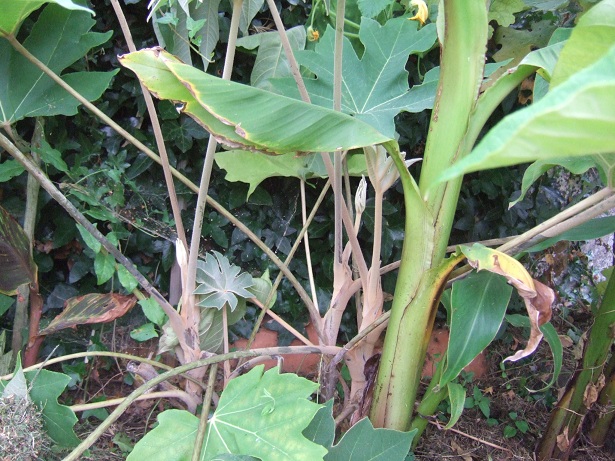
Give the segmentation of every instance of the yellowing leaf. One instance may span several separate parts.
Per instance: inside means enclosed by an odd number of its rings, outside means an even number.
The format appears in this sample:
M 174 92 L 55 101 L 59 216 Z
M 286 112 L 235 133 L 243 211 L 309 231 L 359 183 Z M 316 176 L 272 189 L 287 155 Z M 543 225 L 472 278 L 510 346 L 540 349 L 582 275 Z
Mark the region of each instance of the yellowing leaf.
M 511 356 L 504 359 L 504 361 L 517 361 L 531 354 L 535 351 L 543 336 L 540 326 L 549 321 L 552 313 L 551 306 L 555 298 L 553 290 L 540 282 L 532 278 L 523 265 L 509 255 L 483 246 L 475 243 L 472 247 L 460 246 L 460 250 L 466 257 L 470 265 L 478 270 L 486 270 L 505 277 L 511 285 L 515 287 L 525 303 L 530 323 L 530 337 L 525 348 Z

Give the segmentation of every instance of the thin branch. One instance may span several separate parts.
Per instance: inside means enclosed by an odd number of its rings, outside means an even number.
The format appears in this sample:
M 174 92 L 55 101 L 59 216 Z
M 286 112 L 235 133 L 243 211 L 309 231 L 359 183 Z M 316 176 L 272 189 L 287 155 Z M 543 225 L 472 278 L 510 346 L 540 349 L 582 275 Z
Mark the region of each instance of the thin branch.
M 210 370 L 206 393 L 203 402 L 197 434 L 192 455 L 192 461 L 200 461 L 202 448 L 205 437 L 207 424 L 214 388 L 217 372 L 218 365 L 215 363 L 210 366 Z
M 148 89 L 140 82 L 141 89 L 143 94 L 153 130 L 158 150 L 160 154 L 161 164 L 169 196 L 176 229 L 178 237 L 187 248 L 187 243 L 186 236 L 181 215 L 181 209 L 179 205 L 176 192 L 163 135 L 152 97 Z M 112 6 L 116 14 L 130 52 L 135 52 L 136 48 L 132 36 L 131 32 L 118 0 L 111 0 Z
M 170 390 L 164 391 L 153 392 L 142 395 L 136 399 L 137 401 L 167 398 L 175 398 L 183 401 L 188 406 L 192 404 L 193 398 L 185 392 L 180 390 Z M 84 404 L 73 405 L 68 407 L 74 412 L 80 412 L 113 406 L 117 406 L 123 402 L 126 398 L 116 398 L 112 399 Z

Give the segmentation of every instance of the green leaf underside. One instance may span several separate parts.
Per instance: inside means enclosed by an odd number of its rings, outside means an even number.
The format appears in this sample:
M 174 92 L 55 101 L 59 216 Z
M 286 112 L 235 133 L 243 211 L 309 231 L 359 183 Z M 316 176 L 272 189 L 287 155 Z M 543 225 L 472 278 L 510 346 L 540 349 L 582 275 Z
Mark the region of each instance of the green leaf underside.
M 288 154 L 273 156 L 238 150 L 231 150 L 222 155 L 216 156 L 215 160 L 218 166 L 226 171 L 225 180 L 233 182 L 239 182 L 249 183 L 248 198 L 261 182 L 270 177 L 294 177 L 306 180 L 313 178 L 324 178 L 328 176 L 324 163 L 320 154 L 310 154 L 303 156 L 297 156 L 293 154 Z M 361 153 L 347 156 L 348 171 L 350 176 L 359 176 L 366 173 L 365 157 Z
M 13 123 L 26 117 L 60 115 L 74 115 L 80 103 L 12 48 L 8 41 L 0 39 L 0 74 L 5 77 L 0 82 L 0 121 L 8 123 Z M 22 45 L 57 74 L 61 74 L 63 70 L 84 56 L 91 48 L 96 47 L 107 41 L 111 33 L 93 33 L 89 31 L 95 22 L 87 12 L 66 10 L 56 5 L 49 5 L 40 15 L 30 34 Z M 62 76 L 62 79 L 89 100 L 97 99 L 107 87 L 116 70 L 112 72 L 75 72 Z
M 23 284 L 35 282 L 37 278 L 37 269 L 30 252 L 30 242 L 23 229 L 4 208 L 0 207 L 0 267 L 2 269 L 0 273 L 0 292 L 7 295 L 15 295 L 18 287 Z
M 553 159 L 547 160 L 539 160 L 530 165 L 525 171 L 523 176 L 520 197 L 509 203 L 509 209 L 513 206 L 524 199 L 527 192 L 532 185 L 547 171 L 556 166 L 561 166 L 574 174 L 581 174 L 585 172 L 590 168 L 596 166 L 596 161 L 590 156 L 581 156 L 581 157 Z
M 403 461 L 409 453 L 412 441 L 417 431 L 403 432 L 390 429 L 375 429 L 368 418 L 364 418 L 347 431 L 337 445 L 332 446 L 324 461 Z
M 525 251 L 530 252 L 536 252 L 541 251 L 551 246 L 560 241 L 587 241 L 606 236 L 615 232 L 615 217 L 610 216 L 593 219 L 565 232 L 533 246 Z
M 333 444 L 335 436 L 335 421 L 333 417 L 333 408 L 334 400 L 332 399 L 325 403 L 323 407 L 319 409 L 310 423 L 303 432 L 303 434 L 307 439 L 324 447 L 328 450 Z
M 513 113 L 496 125 L 469 155 L 445 171 L 438 180 L 444 181 L 469 172 L 512 165 L 539 160 L 595 154 L 609 154 L 615 150 L 615 45 L 603 58 L 588 68 L 576 74 L 531 106 Z
M 581 16 L 561 54 L 561 58 L 558 62 L 553 73 L 552 86 L 558 86 L 575 73 L 591 65 L 603 56 L 615 43 L 615 0 L 602 0 Z
M 486 272 L 478 272 L 467 278 L 453 284 L 451 299 L 450 338 L 447 352 L 446 367 L 438 384 L 442 387 L 454 379 L 481 351 L 485 349 L 495 337 L 503 320 L 512 291 L 512 287 L 506 282 L 505 278 L 498 275 Z
M 419 101 L 408 89 L 408 73 L 405 68 L 409 55 L 423 53 L 429 50 L 436 41 L 435 24 L 429 24 L 419 29 L 416 21 L 409 21 L 406 16 L 390 20 L 383 26 L 371 19 L 362 18 L 359 34 L 360 40 L 366 46 L 362 59 L 358 58 L 349 40 L 345 36 L 343 45 L 342 111 L 368 123 L 382 133 L 391 138 L 395 134 L 394 117 L 402 111 L 417 112 L 424 110 L 423 96 L 419 96 Z M 317 76 L 317 79 L 305 79 L 305 83 L 311 98 L 312 103 L 329 108 L 333 107 L 333 87 L 334 29 L 328 28 L 314 50 L 297 52 L 297 61 Z M 291 78 L 273 83 L 280 92 L 298 97 L 298 92 Z
M 220 398 L 218 407 L 208 423 L 201 460 L 210 460 L 221 454 L 250 455 L 264 460 L 279 461 L 295 460 L 300 461 L 321 461 L 326 452 L 325 448 L 306 439 L 301 433 L 321 406 L 309 401 L 308 397 L 317 389 L 316 384 L 293 374 L 280 374 L 278 369 L 274 368 L 263 374 L 263 367 L 259 366 L 242 376 L 231 381 Z M 182 461 L 190 459 L 198 425 L 198 418 L 184 411 L 168 410 L 159 415 L 159 425 L 136 444 L 135 448 L 128 458 L 129 461 L 139 461 L 145 459 L 152 461 Z
M 341 149 L 349 149 L 386 142 L 387 138 L 366 124 L 346 115 L 244 85 L 214 77 L 182 63 L 161 49 L 148 49 L 122 56 L 120 62 L 135 72 L 142 81 L 157 97 L 186 104 L 182 111 L 187 113 L 214 135 L 220 142 L 230 147 L 272 153 L 285 153 L 326 152 Z M 263 123 L 263 114 L 267 114 L 267 123 Z
M 91 10 L 70 0 L 12 0 L 3 2 L 2 7 L 2 13 L 0 16 L 0 34 L 6 34 L 15 33 L 18 29 L 22 21 L 31 13 L 46 3 L 55 3 L 65 8 L 75 10 L 81 10 L 93 13 Z

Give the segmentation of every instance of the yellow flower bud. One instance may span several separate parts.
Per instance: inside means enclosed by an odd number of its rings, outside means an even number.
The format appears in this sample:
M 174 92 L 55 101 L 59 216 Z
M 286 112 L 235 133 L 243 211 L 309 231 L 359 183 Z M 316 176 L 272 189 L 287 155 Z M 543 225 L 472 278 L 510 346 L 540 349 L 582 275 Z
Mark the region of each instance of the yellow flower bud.
M 417 13 L 418 14 L 408 19 L 412 20 L 416 20 L 420 21 L 421 25 L 424 25 L 429 15 L 428 7 L 424 0 L 412 0 L 411 5 L 418 8 Z
M 310 26 L 307 29 L 307 37 L 308 41 L 318 41 L 320 36 L 319 31 L 314 29 Z

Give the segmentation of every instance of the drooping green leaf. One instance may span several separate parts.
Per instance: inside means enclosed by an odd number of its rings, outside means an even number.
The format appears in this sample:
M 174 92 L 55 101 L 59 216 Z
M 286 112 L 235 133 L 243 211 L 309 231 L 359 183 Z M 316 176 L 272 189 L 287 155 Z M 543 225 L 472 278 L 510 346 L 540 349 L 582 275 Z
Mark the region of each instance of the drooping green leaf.
M 449 421 L 444 429 L 449 429 L 453 427 L 459 419 L 463 411 L 465 402 L 466 394 L 465 388 L 461 385 L 450 381 L 447 385 L 448 395 L 451 407 L 451 415 Z
M 222 454 L 247 455 L 271 461 L 303 460 L 308 461 L 322 460 L 326 452 L 325 448 L 306 439 L 301 433 L 321 406 L 307 400 L 317 388 L 317 384 L 293 374 L 279 374 L 277 367 L 263 373 L 263 367 L 259 366 L 242 376 L 231 381 L 222 394 L 217 409 L 208 423 L 201 460 L 209 461 Z M 198 419 L 186 411 L 171 410 L 160 413 L 158 426 L 139 441 L 127 461 L 147 459 L 151 461 L 177 461 L 190 459 L 198 425 Z
M 324 447 L 328 450 L 333 444 L 335 437 L 335 421 L 333 417 L 333 406 L 334 400 L 332 399 L 326 402 L 322 408 L 320 408 L 310 423 L 303 432 L 303 434 L 307 439 Z
M 70 380 L 68 376 L 64 374 L 43 369 L 26 372 L 26 377 L 30 386 L 30 397 L 42 411 L 45 428 L 48 435 L 61 447 L 71 448 L 76 446 L 81 442 L 75 434 L 73 428 L 77 420 L 75 413 L 67 406 L 58 403 L 58 398 L 64 391 Z
M 215 160 L 218 166 L 226 171 L 225 180 L 233 182 L 241 181 L 250 185 L 247 195 L 248 199 L 261 182 L 268 178 L 275 177 L 294 177 L 306 180 L 313 178 L 324 178 L 328 176 L 324 163 L 320 154 L 311 154 L 299 157 L 293 154 L 287 154 L 276 156 L 272 156 L 259 153 L 235 150 L 230 150 L 221 155 L 216 156 Z M 366 174 L 365 157 L 361 154 L 355 154 L 347 157 L 349 175 L 354 176 L 360 176 Z
M 45 329 L 41 331 L 41 334 L 50 334 L 65 328 L 73 327 L 78 325 L 109 322 L 122 316 L 132 308 L 136 302 L 135 296 L 126 296 L 112 293 L 104 294 L 92 293 L 67 300 L 65 308 Z
M 588 68 L 576 74 L 550 92 L 538 102 L 506 117 L 492 129 L 470 154 L 445 171 L 439 179 L 444 181 L 468 172 L 517 164 L 527 162 L 557 158 L 613 153 L 615 144 L 615 45 L 605 56 Z
M 248 35 L 249 32 L 248 29 L 252 21 L 256 15 L 263 6 L 265 0 L 245 0 L 242 4 L 241 16 L 240 17 L 239 27 L 243 35 Z
M 182 63 L 161 49 L 148 49 L 121 56 L 120 62 L 135 72 L 141 80 L 158 98 L 183 102 L 183 111 L 193 117 L 222 143 L 230 147 L 271 153 L 306 152 L 327 152 L 339 149 L 349 149 L 386 142 L 387 138 L 365 123 L 343 114 L 274 94 L 258 89 L 214 77 Z M 263 123 L 262 114 L 267 114 L 267 124 Z
M 13 0 L 2 3 L 2 15 L 0 15 L 0 35 L 14 34 L 18 29 L 23 20 L 31 13 L 46 3 L 54 3 L 68 9 L 85 11 L 94 14 L 93 11 L 70 0 Z
M 122 286 L 127 292 L 131 292 L 138 286 L 138 282 L 134 276 L 122 265 L 118 263 L 117 269 L 117 273 L 119 281 Z
M 581 16 L 562 52 L 553 74 L 552 85 L 554 87 L 562 83 L 577 72 L 588 67 L 606 54 L 615 44 L 615 0 L 602 0 Z
M 453 284 L 451 298 L 450 337 L 445 366 L 439 385 L 443 387 L 457 376 L 480 352 L 486 348 L 495 337 L 503 320 L 512 291 L 512 287 L 506 283 L 504 278 L 494 274 L 483 272 L 479 272 Z
M 529 390 L 532 392 L 540 392 L 548 389 L 554 385 L 560 374 L 563 361 L 563 347 L 557 331 L 551 323 L 547 323 L 539 327 L 549 345 L 553 356 L 554 366 L 553 375 L 551 379 L 544 388 L 537 390 Z M 530 320 L 525 316 L 517 314 L 506 315 L 506 319 L 511 325 L 519 327 L 530 327 Z
M 352 427 L 342 438 L 337 445 L 332 446 L 324 461 L 403 461 L 409 453 L 412 441 L 417 431 L 403 432 L 390 429 L 375 429 L 368 418 L 364 418 Z
M 32 146 L 34 152 L 38 154 L 43 162 L 54 167 L 58 170 L 65 173 L 68 172 L 68 167 L 66 163 L 62 158 L 62 154 L 57 150 L 52 148 L 49 144 L 45 139 L 41 139 L 40 146 Z
M 106 282 L 112 278 L 114 274 L 116 269 L 116 265 L 114 257 L 109 253 L 102 251 L 96 254 L 94 262 L 94 267 L 97 278 L 98 286 Z
M 565 232 L 533 246 L 525 251 L 528 252 L 538 252 L 550 247 L 560 241 L 587 241 L 606 236 L 615 232 L 615 217 L 610 216 L 593 219 Z
M 97 254 L 101 251 L 102 245 L 88 230 L 84 228 L 81 224 L 77 223 L 76 226 L 81 236 L 88 247 L 96 254 Z
M 273 287 L 269 274 L 268 268 L 262 275 L 263 276 L 257 278 L 255 277 L 252 278 L 252 286 L 247 289 L 258 301 L 264 305 L 267 300 Z M 277 291 L 274 292 L 266 308 L 271 309 L 275 303 L 276 299 L 276 295 Z
M 424 109 L 408 91 L 408 73 L 405 68 L 409 55 L 424 53 L 435 45 L 436 37 L 435 24 L 429 24 L 419 29 L 416 21 L 408 21 L 407 16 L 389 20 L 384 26 L 369 18 L 362 18 L 359 36 L 365 48 L 362 58 L 358 58 L 349 40 L 345 37 L 343 46 L 342 105 L 341 111 L 367 123 L 385 135 L 392 138 L 395 132 L 394 117 L 402 111 L 417 112 Z M 304 79 L 313 104 L 329 108 L 333 107 L 333 83 L 334 29 L 328 28 L 316 46 L 314 51 L 297 52 L 297 61 L 316 75 L 317 79 Z M 299 97 L 293 80 L 286 79 L 278 84 L 274 83 L 283 93 Z
M 362 15 L 363 16 L 369 18 L 374 18 L 380 14 L 384 9 L 390 6 L 393 2 L 393 0 L 358 0 L 357 4 Z
M 520 196 L 515 200 L 509 203 L 509 208 L 511 208 L 516 204 L 524 199 L 527 192 L 532 185 L 547 171 L 556 166 L 561 166 L 574 174 L 581 174 L 585 172 L 590 168 L 594 167 L 596 163 L 594 159 L 590 156 L 581 156 L 581 157 L 553 159 L 545 160 L 539 160 L 530 165 L 525 171 L 523 176 Z
M 165 323 L 166 315 L 158 303 L 154 299 L 150 297 L 143 300 L 139 300 L 138 303 L 141 307 L 146 318 L 151 322 L 159 326 L 161 326 Z
M 213 252 L 213 255 L 208 253 L 204 261 L 200 260 L 197 267 L 197 281 L 199 284 L 193 293 L 201 295 L 198 305 L 204 307 L 214 308 L 221 310 L 225 305 L 229 306 L 231 311 L 235 310 L 238 302 L 238 297 L 249 298 L 253 296 L 248 290 L 253 284 L 252 277 L 247 273 L 240 273 L 241 269 L 237 266 L 231 265 L 226 257 L 217 252 Z
M 32 283 L 37 281 L 37 269 L 30 251 L 30 242 L 23 229 L 4 208 L 0 207 L 0 267 L 3 269 L 0 272 L 0 293 L 12 296 L 16 294 L 16 291 L 19 286 L 26 283 Z
M 7 40 L 0 40 L 0 75 L 5 76 L 0 82 L 0 122 L 13 123 L 25 117 L 60 115 L 72 115 L 76 113 L 79 102 L 11 47 Z M 66 10 L 56 5 L 49 5 L 40 15 L 30 34 L 22 45 L 57 74 L 62 74 L 63 70 L 81 58 L 92 48 L 100 45 L 109 39 L 111 32 L 103 34 L 88 32 L 95 22 L 87 12 Z M 111 78 L 117 71 L 111 72 L 75 72 L 62 75 L 62 79 L 89 100 L 97 99 L 108 86 Z
M 25 168 L 16 160 L 10 159 L 0 163 L 0 183 L 7 182 L 13 178 L 18 176 L 24 172 Z
M 269 79 L 276 78 L 291 77 L 290 67 L 283 48 L 278 31 L 272 31 L 248 36 L 238 40 L 237 46 L 241 46 L 245 43 L 251 48 L 258 46 L 258 51 L 251 75 L 250 82 L 251 86 L 270 91 L 273 91 L 272 85 Z M 292 50 L 304 50 L 306 39 L 306 34 L 305 27 L 301 26 L 297 26 L 286 31 Z

